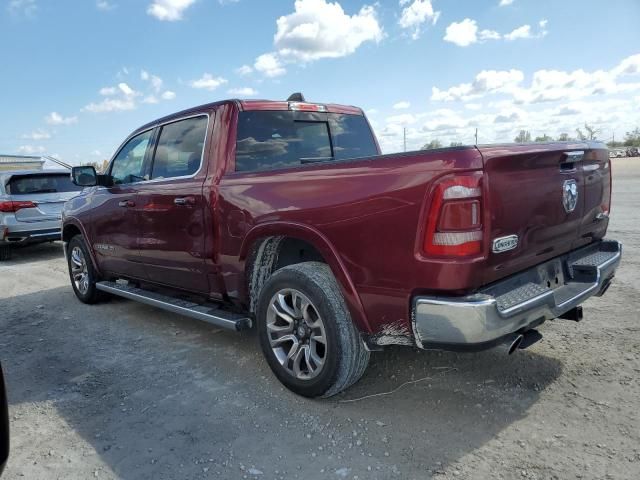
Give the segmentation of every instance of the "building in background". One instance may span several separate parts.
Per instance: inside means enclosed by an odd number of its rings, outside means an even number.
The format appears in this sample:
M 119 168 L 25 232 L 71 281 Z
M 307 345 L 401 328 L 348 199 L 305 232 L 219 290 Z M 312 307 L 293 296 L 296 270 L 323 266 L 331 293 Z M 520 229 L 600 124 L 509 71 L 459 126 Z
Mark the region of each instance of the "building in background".
M 15 170 L 42 170 L 45 162 L 40 156 L 32 156 L 10 155 L 0 154 L 0 171 Z

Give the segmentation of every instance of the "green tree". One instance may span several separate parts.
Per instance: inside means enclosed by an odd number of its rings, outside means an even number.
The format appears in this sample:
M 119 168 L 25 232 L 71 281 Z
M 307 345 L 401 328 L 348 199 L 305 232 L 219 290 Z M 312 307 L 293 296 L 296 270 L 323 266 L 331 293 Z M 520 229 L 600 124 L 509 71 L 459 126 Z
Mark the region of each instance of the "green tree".
M 537 142 L 548 142 L 553 141 L 553 138 L 547 135 L 548 134 L 544 134 L 541 136 L 536 137 L 534 141 Z
M 601 130 L 589 125 L 586 122 L 584 125 L 585 133 L 579 128 L 576 129 L 577 136 L 579 140 L 583 141 L 590 140 L 597 140 L 597 135 L 601 133 Z
M 531 136 L 530 132 L 525 130 L 521 130 L 514 140 L 515 143 L 526 143 L 531 142 Z
M 558 141 L 573 141 L 574 139 L 570 137 L 569 137 L 568 133 L 561 133 L 558 137 Z
M 450 147 L 456 147 L 463 146 L 463 143 L 461 142 L 457 142 L 453 141 L 450 143 Z
M 442 142 L 437 139 L 434 139 L 429 142 L 422 147 L 423 150 L 437 149 L 443 147 Z
M 625 134 L 624 145 L 625 146 L 631 146 L 640 147 L 640 128 L 636 127 L 634 130 Z

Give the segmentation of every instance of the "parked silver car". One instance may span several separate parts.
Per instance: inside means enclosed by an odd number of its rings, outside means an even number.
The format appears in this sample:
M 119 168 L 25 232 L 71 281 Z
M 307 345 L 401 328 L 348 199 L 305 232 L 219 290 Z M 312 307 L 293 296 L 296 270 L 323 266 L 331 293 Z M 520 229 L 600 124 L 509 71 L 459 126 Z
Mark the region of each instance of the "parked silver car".
M 0 261 L 8 259 L 14 247 L 21 245 L 59 240 L 61 239 L 61 213 L 64 203 L 78 194 L 81 188 L 72 183 L 69 172 L 64 170 L 39 170 L 35 171 L 14 171 L 0 172 Z

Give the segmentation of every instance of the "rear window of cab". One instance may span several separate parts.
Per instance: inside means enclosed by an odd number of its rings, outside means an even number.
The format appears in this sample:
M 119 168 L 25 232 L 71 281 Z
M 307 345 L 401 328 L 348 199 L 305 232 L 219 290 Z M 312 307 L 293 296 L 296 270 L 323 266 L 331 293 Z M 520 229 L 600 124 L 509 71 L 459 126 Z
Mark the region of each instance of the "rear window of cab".
M 236 172 L 246 172 L 279 169 L 319 162 L 336 161 L 352 158 L 378 155 L 377 147 L 371 130 L 364 116 L 347 114 L 310 112 L 282 111 L 244 111 L 239 113 L 236 146 Z

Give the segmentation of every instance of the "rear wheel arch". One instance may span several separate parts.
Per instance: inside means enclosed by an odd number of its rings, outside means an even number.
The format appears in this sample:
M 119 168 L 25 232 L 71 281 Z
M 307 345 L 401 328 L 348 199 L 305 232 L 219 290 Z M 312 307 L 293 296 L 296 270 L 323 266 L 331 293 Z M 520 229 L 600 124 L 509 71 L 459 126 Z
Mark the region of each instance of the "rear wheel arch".
M 371 333 L 361 301 L 346 269 L 340 260 L 338 254 L 325 237 L 319 232 L 305 225 L 286 224 L 286 228 L 271 225 L 261 228 L 258 232 L 255 228 L 245 239 L 242 246 L 240 259 L 245 261 L 245 279 L 247 303 L 252 313 L 256 313 L 256 305 L 262 288 L 273 273 L 287 266 L 307 262 L 317 262 L 327 264 L 339 285 L 353 321 L 361 332 Z M 279 234 L 284 231 L 288 233 Z

